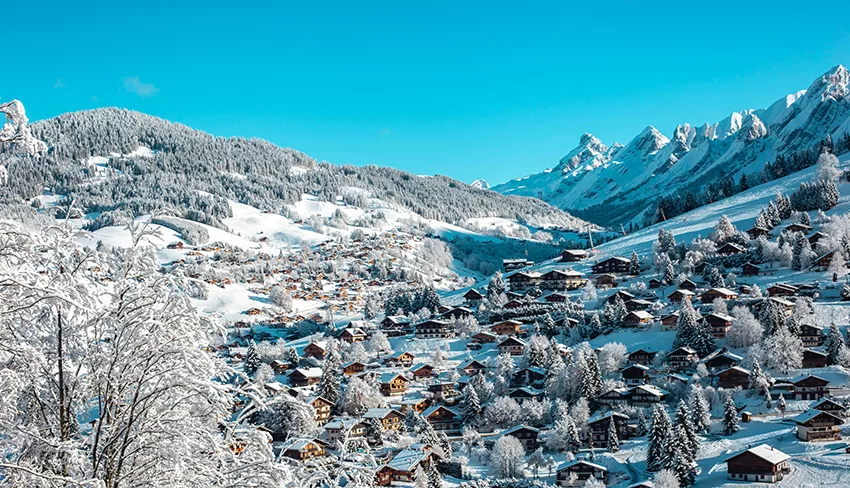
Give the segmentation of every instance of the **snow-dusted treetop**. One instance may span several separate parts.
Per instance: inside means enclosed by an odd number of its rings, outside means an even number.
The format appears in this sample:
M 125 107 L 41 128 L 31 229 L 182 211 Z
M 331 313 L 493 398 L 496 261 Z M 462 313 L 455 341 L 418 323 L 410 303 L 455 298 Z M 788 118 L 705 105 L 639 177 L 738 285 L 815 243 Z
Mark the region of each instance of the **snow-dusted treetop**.
M 26 115 L 24 105 L 18 100 L 13 100 L 9 102 L 0 103 L 0 113 L 4 114 L 5 120 L 3 127 L 0 130 L 0 144 L 14 144 L 14 147 L 25 153 L 36 155 L 46 152 L 47 148 L 46 144 L 42 141 L 35 138 L 32 134 L 28 126 L 28 119 Z

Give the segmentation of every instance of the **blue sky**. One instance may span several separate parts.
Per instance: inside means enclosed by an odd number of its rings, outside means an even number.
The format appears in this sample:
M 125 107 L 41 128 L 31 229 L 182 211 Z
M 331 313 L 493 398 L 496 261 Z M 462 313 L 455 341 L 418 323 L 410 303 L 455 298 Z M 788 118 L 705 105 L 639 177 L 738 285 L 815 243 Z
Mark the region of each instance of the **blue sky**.
M 850 63 L 850 4 L 839 1 L 827 5 L 739 2 L 731 6 L 701 2 L 595 2 L 584 6 L 558 2 L 267 2 L 61 2 L 11 2 L 3 7 L 5 46 L 14 46 L 14 56 L 0 77 L 0 97 L 22 99 L 32 120 L 70 111 L 108 106 L 126 107 L 187 124 L 217 135 L 261 137 L 329 162 L 389 165 L 420 174 L 442 173 L 469 182 L 480 177 L 495 183 L 553 166 L 588 131 L 607 142 L 625 142 L 650 123 L 669 136 L 677 123 L 717 121 L 735 110 L 764 107 L 787 93 L 802 89 L 831 66 Z

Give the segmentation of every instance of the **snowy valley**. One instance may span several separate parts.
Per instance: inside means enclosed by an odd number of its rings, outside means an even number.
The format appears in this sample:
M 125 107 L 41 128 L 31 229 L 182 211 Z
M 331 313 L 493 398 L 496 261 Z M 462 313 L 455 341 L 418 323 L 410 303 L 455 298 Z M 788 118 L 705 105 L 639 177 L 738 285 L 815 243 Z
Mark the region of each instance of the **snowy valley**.
M 672 140 L 651 127 L 625 146 L 608 147 L 589 135 L 555 169 L 494 187 L 481 180 L 468 185 L 444 176 L 419 176 L 390 168 L 338 166 L 256 139 L 221 138 L 136 112 L 108 108 L 70 114 L 15 128 L 17 138 L 0 147 L 4 181 L 0 193 L 0 486 L 351 488 L 410 485 L 417 488 L 708 487 L 771 483 L 781 486 L 844 486 L 849 460 L 850 410 L 850 168 L 848 71 L 840 66 L 768 109 L 742 112 L 714 125 L 678 127 Z M 642 195 L 664 195 L 692 190 L 693 203 L 658 203 Z M 733 186 L 702 201 L 700 181 L 721 191 L 729 180 Z

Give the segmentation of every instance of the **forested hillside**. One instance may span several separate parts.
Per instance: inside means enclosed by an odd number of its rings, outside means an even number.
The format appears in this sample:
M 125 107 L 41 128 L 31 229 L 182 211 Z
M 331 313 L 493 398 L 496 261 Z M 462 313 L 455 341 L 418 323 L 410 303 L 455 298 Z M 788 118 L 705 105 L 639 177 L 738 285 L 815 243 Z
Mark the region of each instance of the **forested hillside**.
M 459 224 L 474 217 L 501 217 L 538 227 L 580 228 L 583 222 L 558 209 L 532 198 L 507 197 L 441 176 L 423 177 L 394 169 L 374 166 L 356 167 L 317 162 L 305 154 L 258 139 L 220 138 L 154 117 L 131 111 L 110 108 L 71 113 L 33 124 L 33 133 L 51 147 L 48 156 L 38 161 L 6 154 L 0 156 L 8 169 L 10 186 L 0 189 L 0 198 L 7 202 L 17 202 L 41 193 L 45 185 L 58 194 L 68 195 L 83 212 L 103 212 L 118 209 L 130 210 L 137 215 L 165 207 L 173 207 L 182 217 L 215 225 L 231 213 L 224 199 L 230 199 L 275 212 L 284 212 L 284 206 L 298 201 L 305 192 L 331 202 L 341 195 L 349 204 L 368 205 L 368 198 L 378 198 L 426 217 Z

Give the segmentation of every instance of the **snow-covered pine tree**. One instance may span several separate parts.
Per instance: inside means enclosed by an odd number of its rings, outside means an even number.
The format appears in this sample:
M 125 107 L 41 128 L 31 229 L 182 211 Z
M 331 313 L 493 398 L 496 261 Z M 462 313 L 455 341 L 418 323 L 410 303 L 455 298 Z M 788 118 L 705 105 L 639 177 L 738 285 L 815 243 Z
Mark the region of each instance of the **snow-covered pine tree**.
M 254 374 L 262 363 L 256 348 L 256 344 L 252 341 L 248 348 L 245 356 L 244 365 L 245 372 L 250 375 Z
M 673 471 L 679 480 L 680 486 L 685 487 L 692 486 L 694 482 L 696 464 L 689 451 L 688 440 L 681 426 L 676 426 L 673 430 L 673 435 L 669 444 L 669 460 L 664 468 Z
M 615 453 L 619 451 L 619 442 L 617 430 L 613 415 L 610 419 L 609 425 L 607 433 L 607 451 L 611 453 Z
M 443 488 L 443 481 L 441 476 L 437 468 L 437 461 L 431 462 L 427 474 L 428 481 L 427 486 L 429 488 Z
M 640 275 L 641 271 L 640 261 L 637 252 L 633 251 L 630 259 L 629 274 L 636 276 Z
M 491 301 L 505 293 L 506 287 L 501 272 L 496 271 L 490 279 L 487 289 L 487 298 Z
M 483 411 L 476 389 L 472 387 L 468 387 L 464 389 L 461 403 L 464 416 L 464 422 L 468 425 L 474 426 L 477 425 L 481 418 Z
M 786 324 L 786 313 L 782 305 L 766 298 L 762 303 L 761 309 L 759 313 L 759 322 L 761 323 L 766 335 L 769 336 L 774 335 L 781 328 L 785 328 Z
M 703 393 L 701 385 L 696 384 L 692 384 L 689 389 L 688 400 L 689 398 L 689 408 L 691 415 L 691 420 L 697 433 L 705 433 L 709 430 L 711 419 L 709 407 L 708 403 Z
M 662 277 L 662 280 L 665 284 L 670 285 L 674 283 L 676 276 L 674 268 L 672 262 L 667 262 L 665 268 L 664 273 Z
M 674 423 L 675 427 L 679 429 L 681 434 L 687 442 L 685 446 L 687 449 L 687 459 L 694 463 L 699 449 L 700 440 L 695 427 L 692 421 L 692 414 L 688 408 L 684 400 L 680 400 L 677 410 Z
M 738 412 L 731 394 L 726 397 L 724 405 L 723 430 L 723 434 L 727 436 L 731 435 L 740 430 L 738 416 Z
M 784 396 L 781 392 L 777 402 L 777 408 L 783 416 L 787 408 L 786 400 L 785 400 Z
M 591 349 L 589 345 L 585 344 L 580 353 L 583 360 L 582 362 L 583 366 L 579 372 L 581 380 L 581 385 L 582 395 L 589 400 L 597 398 L 602 392 L 603 384 L 597 358 L 595 352 Z
M 669 455 L 668 446 L 673 435 L 672 426 L 669 416 L 665 408 L 660 405 L 655 405 L 653 413 L 652 425 L 650 429 L 648 442 L 647 465 L 647 470 L 652 471 L 658 471 L 664 468 L 668 464 Z
M 715 266 L 712 266 L 709 271 L 707 277 L 707 281 L 711 287 L 720 288 L 725 286 L 725 282 L 722 274 L 719 268 Z
M 848 353 L 848 349 L 843 334 L 833 322 L 829 327 L 827 333 L 823 346 L 827 354 L 827 363 L 831 365 L 841 364 L 843 359 L 847 357 Z
M 676 335 L 674 339 L 673 346 L 675 348 L 686 346 L 693 347 L 694 342 L 697 340 L 700 333 L 698 330 L 698 314 L 689 300 L 682 300 L 680 307 L 680 313 L 678 321 Z

